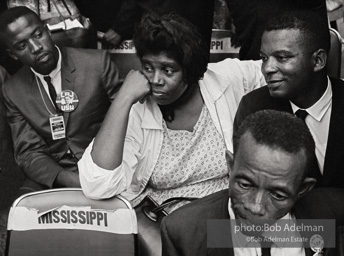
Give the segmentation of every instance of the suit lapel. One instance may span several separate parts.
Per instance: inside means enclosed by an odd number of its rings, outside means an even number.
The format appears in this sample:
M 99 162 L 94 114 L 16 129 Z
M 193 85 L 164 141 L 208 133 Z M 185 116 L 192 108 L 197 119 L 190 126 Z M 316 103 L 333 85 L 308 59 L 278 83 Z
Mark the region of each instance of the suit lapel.
M 61 50 L 62 59 L 61 64 L 61 76 L 62 90 L 70 90 L 74 92 L 75 92 L 74 87 L 75 87 L 76 69 L 75 65 L 71 57 L 68 53 L 69 49 L 63 48 Z M 70 114 L 70 112 L 64 112 L 63 114 L 65 122 L 65 126 L 67 127 L 68 122 Z
M 344 132 L 344 114 L 343 116 L 344 103 L 342 100 L 344 97 L 342 87 L 343 85 L 338 81 L 334 79 L 331 79 L 332 89 L 332 109 L 330 121 L 329 132 L 327 146 L 326 150 L 324 167 L 323 180 L 324 185 L 326 186 L 330 184 L 332 179 L 338 176 L 337 172 L 344 170 L 338 170 L 337 165 L 340 151 L 343 147 L 343 145 L 340 145 L 343 140 Z

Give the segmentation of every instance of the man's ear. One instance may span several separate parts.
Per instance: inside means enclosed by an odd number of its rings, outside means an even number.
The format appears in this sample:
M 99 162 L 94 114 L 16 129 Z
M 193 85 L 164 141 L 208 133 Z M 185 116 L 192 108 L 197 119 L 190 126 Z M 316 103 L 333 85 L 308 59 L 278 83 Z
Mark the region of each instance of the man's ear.
M 225 154 L 227 166 L 229 173 L 230 173 L 233 168 L 234 164 L 234 155 L 228 150 L 226 150 Z
M 313 53 L 314 65 L 314 72 L 318 72 L 326 68 L 327 58 L 328 57 L 327 52 L 323 49 L 319 49 Z
M 308 177 L 307 176 L 304 180 L 298 193 L 298 198 L 300 198 L 306 194 L 314 187 L 316 183 L 316 179 L 314 178 Z
M 9 49 L 6 49 L 6 51 L 9 56 L 15 60 L 18 60 L 18 57 L 12 53 L 13 52 Z

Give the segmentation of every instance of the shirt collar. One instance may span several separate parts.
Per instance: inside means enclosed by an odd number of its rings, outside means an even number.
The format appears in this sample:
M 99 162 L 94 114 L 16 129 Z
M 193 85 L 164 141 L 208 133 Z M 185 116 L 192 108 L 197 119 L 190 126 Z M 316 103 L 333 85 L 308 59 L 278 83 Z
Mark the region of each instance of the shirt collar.
M 260 247 L 260 243 L 256 242 L 250 242 L 253 241 L 249 236 L 247 236 L 239 231 L 239 232 L 235 233 L 235 235 L 232 235 L 233 243 L 233 245 L 238 246 L 242 249 L 248 247 L 248 244 L 250 244 L 250 247 Z M 229 196 L 228 206 L 228 210 L 230 218 L 230 219 L 234 221 L 235 219 L 234 211 L 233 211 L 231 203 L 231 199 Z M 281 248 L 285 248 L 285 241 L 279 241 L 275 240 L 273 244 L 277 247 Z M 287 213 L 285 216 L 280 219 L 284 221 L 289 220 L 293 223 L 294 219 L 290 213 Z M 276 233 L 275 235 L 274 232 L 265 232 L 261 235 L 268 238 L 271 237 L 276 237 Z M 293 235 L 288 231 L 284 231 L 284 235 L 282 237 L 290 237 Z M 232 229 L 232 234 L 234 233 L 233 228 L 235 227 L 231 227 Z M 281 237 L 281 232 L 280 234 L 279 232 L 278 237 Z
M 319 100 L 309 108 L 305 109 L 308 113 L 312 117 L 319 122 L 321 121 L 326 112 L 330 106 L 332 101 L 332 89 L 330 81 L 328 77 L 328 82 L 327 89 Z M 291 105 L 294 114 L 297 110 L 301 109 L 300 108 L 290 101 L 289 101 Z
M 52 70 L 48 75 L 49 77 L 50 75 L 51 79 L 53 79 L 58 75 L 61 69 L 62 56 L 60 50 L 56 45 L 55 47 L 57 48 L 58 52 L 58 61 L 56 66 L 55 69 Z M 35 75 L 41 79 L 42 81 L 44 77 L 44 76 L 48 76 L 47 75 L 43 75 L 37 72 L 32 68 L 31 69 Z

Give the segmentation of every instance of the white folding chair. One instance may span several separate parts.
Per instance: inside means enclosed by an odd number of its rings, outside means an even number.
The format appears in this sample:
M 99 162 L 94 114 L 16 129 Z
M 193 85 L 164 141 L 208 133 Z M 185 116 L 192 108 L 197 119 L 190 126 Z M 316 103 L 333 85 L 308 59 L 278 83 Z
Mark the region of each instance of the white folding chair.
M 235 48 L 231 46 L 231 30 L 213 29 L 212 32 L 211 42 L 210 49 L 210 58 L 209 62 L 213 63 L 214 62 L 218 62 L 223 60 L 227 58 L 239 58 L 239 48 Z
M 117 64 L 119 71 L 119 75 L 120 79 L 124 80 L 126 76 L 129 72 L 131 70 L 141 70 L 141 64 L 140 60 L 136 54 L 136 50 L 134 46 L 133 40 L 124 40 L 118 48 L 110 50 L 112 60 Z
M 331 28 L 328 30 L 330 31 L 331 43 L 330 50 L 328 54 L 327 67 L 327 71 L 328 75 L 337 78 L 341 78 L 341 72 L 342 52 L 342 47 L 341 36 L 335 29 Z
M 36 192 L 26 194 L 17 199 L 13 204 L 11 208 L 8 220 L 8 236 L 6 250 L 6 255 L 11 256 L 38 256 L 42 255 L 57 256 L 74 256 L 76 255 L 89 256 L 124 255 L 137 255 L 137 222 L 135 212 L 129 202 L 123 196 L 117 196 L 110 199 L 102 200 L 94 200 L 86 198 L 81 189 L 67 188 L 69 189 L 55 189 Z

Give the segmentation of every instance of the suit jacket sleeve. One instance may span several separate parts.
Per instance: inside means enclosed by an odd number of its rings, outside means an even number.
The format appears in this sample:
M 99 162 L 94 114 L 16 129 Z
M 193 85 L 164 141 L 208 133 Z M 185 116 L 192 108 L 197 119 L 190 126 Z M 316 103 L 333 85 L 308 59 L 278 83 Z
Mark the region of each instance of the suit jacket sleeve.
M 162 255 L 165 256 L 176 256 L 180 255 L 175 247 L 173 242 L 170 237 L 168 233 L 167 225 L 166 224 L 165 219 L 163 219 L 161 223 L 160 229 L 161 233 L 162 245 Z
M 41 184 L 51 188 L 55 179 L 59 172 L 64 169 L 50 156 L 49 149 L 39 134 L 35 131 L 8 97 L 6 90 L 3 91 L 7 113 L 8 122 L 11 128 L 15 159 L 18 165 L 29 178 Z
M 108 96 L 111 101 L 113 100 L 120 87 L 119 82 L 119 73 L 118 68 L 115 63 L 111 60 L 110 53 L 106 51 L 104 51 L 103 57 L 102 59 L 103 69 L 103 74 L 102 76 L 104 88 Z

